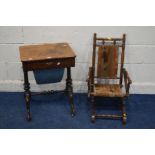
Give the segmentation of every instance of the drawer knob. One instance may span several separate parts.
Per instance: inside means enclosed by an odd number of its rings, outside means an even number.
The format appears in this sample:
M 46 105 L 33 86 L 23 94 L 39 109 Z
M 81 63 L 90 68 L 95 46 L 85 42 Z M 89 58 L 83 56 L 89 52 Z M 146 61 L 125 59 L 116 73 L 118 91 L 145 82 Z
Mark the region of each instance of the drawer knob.
M 58 66 L 62 63 L 59 62 L 57 62 L 57 66 Z
M 45 64 L 49 65 L 52 65 L 54 63 L 52 62 L 50 62 Z

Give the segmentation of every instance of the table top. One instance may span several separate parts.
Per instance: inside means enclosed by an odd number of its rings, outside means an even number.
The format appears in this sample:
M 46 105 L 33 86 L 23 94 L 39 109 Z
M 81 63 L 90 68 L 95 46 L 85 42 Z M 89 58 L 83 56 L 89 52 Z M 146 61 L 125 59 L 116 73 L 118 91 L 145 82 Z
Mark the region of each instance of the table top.
M 22 62 L 36 61 L 45 60 L 54 59 L 69 58 L 76 57 L 75 53 L 74 52 L 71 47 L 70 47 L 68 43 L 54 43 L 52 44 L 45 44 L 33 45 L 29 45 L 21 46 L 19 47 L 20 53 L 20 58 Z

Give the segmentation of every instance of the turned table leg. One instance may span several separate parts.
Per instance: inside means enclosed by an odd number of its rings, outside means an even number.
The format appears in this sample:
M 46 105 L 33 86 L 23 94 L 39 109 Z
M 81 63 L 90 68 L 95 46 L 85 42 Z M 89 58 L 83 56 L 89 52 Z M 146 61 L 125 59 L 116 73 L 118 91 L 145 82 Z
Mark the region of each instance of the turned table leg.
M 30 103 L 31 95 L 30 88 L 30 84 L 28 80 L 28 72 L 24 70 L 24 88 L 25 92 L 24 90 L 24 95 L 26 103 L 27 116 L 26 117 L 27 121 L 31 121 L 32 117 L 31 119 L 30 108 Z
M 73 90 L 72 85 L 71 72 L 71 68 L 69 67 L 67 68 L 67 72 L 66 87 L 66 91 L 69 98 L 69 100 L 71 111 L 71 115 L 74 116 L 75 114 L 75 110 L 73 98 Z

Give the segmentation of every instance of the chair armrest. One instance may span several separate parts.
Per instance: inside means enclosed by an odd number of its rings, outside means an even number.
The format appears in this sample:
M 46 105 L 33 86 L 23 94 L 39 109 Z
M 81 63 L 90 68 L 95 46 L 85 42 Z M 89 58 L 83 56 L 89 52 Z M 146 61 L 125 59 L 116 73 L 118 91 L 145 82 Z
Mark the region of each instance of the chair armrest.
M 126 69 L 124 67 L 123 70 L 124 81 L 125 85 L 126 93 L 127 97 L 129 94 L 130 84 L 132 84 L 132 81 Z

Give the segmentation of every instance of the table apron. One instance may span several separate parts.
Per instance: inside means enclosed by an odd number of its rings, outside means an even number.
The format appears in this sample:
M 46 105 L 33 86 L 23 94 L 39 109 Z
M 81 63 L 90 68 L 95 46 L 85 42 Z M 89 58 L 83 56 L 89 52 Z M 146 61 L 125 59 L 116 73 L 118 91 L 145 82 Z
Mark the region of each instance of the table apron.
M 23 66 L 23 70 L 30 71 L 37 70 L 46 69 L 57 68 L 61 68 L 74 67 L 75 65 L 75 58 L 69 58 L 65 59 L 59 59 L 55 60 L 57 59 L 52 60 L 40 61 L 24 62 L 22 62 Z

